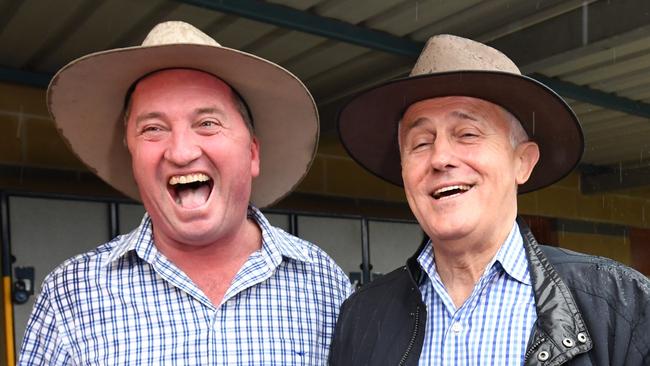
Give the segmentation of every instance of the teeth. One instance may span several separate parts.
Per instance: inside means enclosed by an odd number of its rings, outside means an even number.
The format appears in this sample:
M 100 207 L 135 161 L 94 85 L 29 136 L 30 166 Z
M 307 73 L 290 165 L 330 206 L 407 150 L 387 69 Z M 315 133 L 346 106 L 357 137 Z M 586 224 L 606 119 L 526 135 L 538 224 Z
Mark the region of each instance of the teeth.
M 450 186 L 444 187 L 439 189 L 434 192 L 434 195 L 439 195 L 452 190 L 461 190 L 466 191 L 470 189 L 471 187 L 468 185 L 453 185 L 455 186 Z
M 191 174 L 180 176 L 173 176 L 169 181 L 169 185 L 185 184 L 197 182 L 203 182 L 208 181 L 211 179 L 205 174 L 201 173 L 197 173 L 195 174 Z

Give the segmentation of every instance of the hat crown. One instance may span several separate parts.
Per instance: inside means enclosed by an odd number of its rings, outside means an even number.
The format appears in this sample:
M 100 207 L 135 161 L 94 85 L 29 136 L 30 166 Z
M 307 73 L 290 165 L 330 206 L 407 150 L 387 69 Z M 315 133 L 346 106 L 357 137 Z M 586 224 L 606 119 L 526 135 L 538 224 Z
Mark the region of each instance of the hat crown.
M 141 46 L 155 46 L 173 44 L 194 44 L 214 46 L 218 47 L 221 45 L 212 38 L 195 27 L 187 23 L 180 21 L 168 21 L 156 25 L 149 33 L 143 42 Z
M 435 73 L 472 70 L 479 71 L 493 71 L 506 72 L 521 75 L 520 71 L 513 61 L 509 59 L 506 55 L 493 48 L 478 42 L 468 39 L 451 35 L 437 35 L 430 38 L 427 42 L 416 63 L 411 72 L 410 76 L 414 76 Z

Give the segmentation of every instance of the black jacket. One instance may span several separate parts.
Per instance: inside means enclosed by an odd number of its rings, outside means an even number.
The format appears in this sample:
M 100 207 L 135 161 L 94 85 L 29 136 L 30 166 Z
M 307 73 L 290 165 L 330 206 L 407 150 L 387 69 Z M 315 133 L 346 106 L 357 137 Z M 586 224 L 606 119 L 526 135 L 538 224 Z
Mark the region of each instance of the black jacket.
M 530 271 L 538 317 L 527 346 L 525 365 L 619 365 L 623 366 L 650 365 L 650 281 L 638 272 L 606 258 L 590 256 L 552 247 L 540 246 L 523 221 L 519 220 Z M 417 285 L 421 277 L 421 269 L 416 259 L 421 249 L 407 261 L 407 265 L 379 278 L 356 292 L 342 306 L 331 347 L 330 365 L 417 365 L 423 342 L 426 319 L 426 309 Z

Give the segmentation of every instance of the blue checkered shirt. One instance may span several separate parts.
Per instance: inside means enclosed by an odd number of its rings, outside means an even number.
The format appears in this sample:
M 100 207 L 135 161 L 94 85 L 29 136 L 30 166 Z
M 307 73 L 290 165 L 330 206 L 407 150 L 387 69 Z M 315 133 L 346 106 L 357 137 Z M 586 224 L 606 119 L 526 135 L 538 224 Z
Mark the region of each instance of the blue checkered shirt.
M 318 365 L 326 364 L 330 341 L 341 303 L 351 293 L 351 286 L 345 274 L 321 249 L 270 225 L 261 212 L 251 207 L 248 214 L 260 225 L 263 239 L 261 250 L 254 252 L 236 275 L 220 306 L 216 307 L 188 277 L 158 251 L 153 243 L 151 219 L 146 215 L 138 228 L 99 247 L 95 250 L 68 260 L 56 269 L 46 278 L 28 324 L 19 361 L 20 365 Z
M 460 308 L 455 307 L 436 270 L 432 245 L 428 245 L 419 255 L 418 261 L 427 275 L 420 287 L 422 298 L 427 307 L 427 319 L 424 342 L 419 365 L 451 365 L 456 366 L 467 365 L 523 365 L 525 351 L 532 328 L 537 318 L 535 303 L 522 237 L 516 222 L 507 238 L 475 286 L 473 292 Z

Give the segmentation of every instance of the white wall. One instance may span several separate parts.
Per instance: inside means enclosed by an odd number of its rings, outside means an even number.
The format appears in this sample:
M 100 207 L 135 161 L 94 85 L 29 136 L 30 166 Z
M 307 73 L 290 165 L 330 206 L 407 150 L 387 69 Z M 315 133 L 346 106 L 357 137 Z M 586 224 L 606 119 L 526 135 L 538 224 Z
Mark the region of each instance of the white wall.
M 423 234 L 418 224 L 414 223 L 375 221 L 370 220 L 368 225 L 370 248 L 370 261 L 373 267 L 371 272 L 376 273 L 385 274 L 405 264 L 407 259 L 413 255 L 421 242 Z
M 108 204 L 99 202 L 20 197 L 9 197 L 11 249 L 16 261 L 13 266 L 35 266 L 35 294 L 27 303 L 14 306 L 14 319 L 17 349 L 20 346 L 29 315 L 35 298 L 39 294 L 44 277 L 58 265 L 68 258 L 87 251 L 108 240 L 109 230 Z
M 16 346 L 20 345 L 34 299 L 40 292 L 40 287 L 45 275 L 66 259 L 94 248 L 110 239 L 109 203 L 104 202 L 9 196 L 11 247 L 16 259 L 14 266 L 35 266 L 35 295 L 27 304 L 14 305 L 16 340 Z M 361 218 L 349 218 L 299 215 L 297 219 L 298 236 L 319 245 L 339 264 L 346 273 L 361 271 L 362 256 L 361 251 L 362 231 Z M 422 235 L 418 225 L 410 223 L 371 220 L 368 224 L 370 247 L 370 259 L 375 273 L 385 273 L 404 264 L 406 259 L 413 254 L 421 240 Z M 139 225 L 144 213 L 143 205 L 119 203 L 117 209 L 120 233 L 127 233 Z M 290 215 L 282 213 L 267 213 L 267 217 L 272 224 L 289 232 Z
M 357 219 L 333 218 L 310 216 L 298 216 L 298 236 L 319 246 L 333 258 L 346 273 L 355 272 L 360 272 L 361 256 L 361 221 Z

